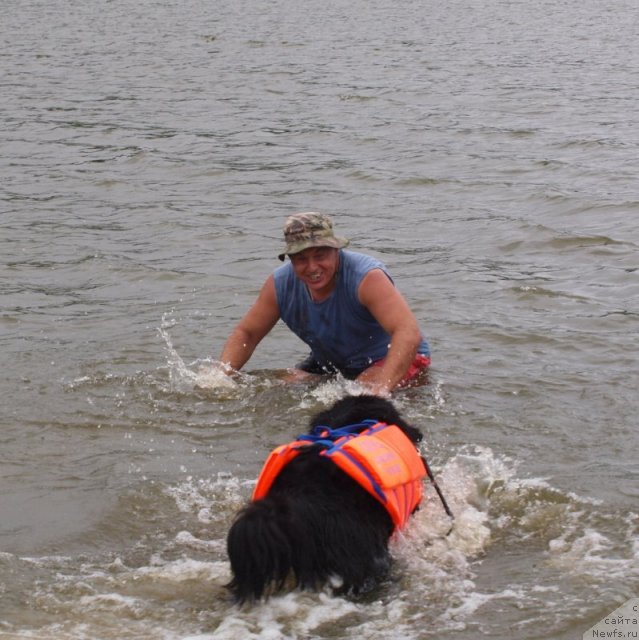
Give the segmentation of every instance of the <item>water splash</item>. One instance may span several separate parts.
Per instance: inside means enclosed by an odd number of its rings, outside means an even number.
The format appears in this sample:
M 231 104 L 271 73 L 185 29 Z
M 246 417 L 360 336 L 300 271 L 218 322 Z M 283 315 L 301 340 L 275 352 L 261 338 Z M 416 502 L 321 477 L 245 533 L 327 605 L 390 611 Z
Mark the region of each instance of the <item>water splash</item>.
M 318 402 L 327 406 L 346 396 L 351 395 L 355 396 L 370 393 L 365 386 L 354 380 L 345 379 L 340 373 L 320 382 L 315 386 L 306 390 L 303 395 L 300 402 L 300 408 L 305 409 L 317 407 Z
M 158 332 L 165 344 L 171 390 L 179 392 L 189 392 L 196 388 L 211 390 L 237 390 L 242 382 L 248 382 L 249 376 L 234 371 L 227 365 L 218 361 L 207 358 L 196 360 L 188 365 L 184 361 L 175 348 L 170 335 L 168 329 L 175 325 L 175 320 L 164 314 Z
M 424 502 L 406 529 L 391 540 L 391 550 L 396 562 L 391 579 L 361 601 L 332 596 L 329 592 L 283 594 L 251 608 L 233 607 L 223 586 L 231 576 L 225 550 L 225 537 L 235 512 L 243 506 L 255 481 L 253 477 L 224 473 L 202 478 L 191 477 L 164 487 L 161 494 L 173 501 L 181 522 L 179 527 L 151 532 L 154 542 L 129 557 L 96 556 L 79 565 L 74 558 L 54 557 L 29 559 L 0 554 L 0 567 L 24 576 L 34 573 L 33 598 L 42 610 L 55 612 L 38 627 L 37 633 L 66 640 L 95 637 L 161 637 L 171 640 L 248 637 L 255 638 L 337 637 L 342 638 L 439 638 L 462 632 L 488 635 L 489 628 L 473 628 L 479 614 L 484 621 L 491 607 L 497 610 L 494 624 L 503 624 L 504 611 L 542 611 L 545 625 L 562 620 L 570 606 L 569 581 L 586 581 L 599 586 L 608 580 L 637 582 L 637 515 L 601 513 L 602 506 L 552 487 L 545 479 L 519 477 L 516 464 L 488 448 L 466 446 L 456 452 L 434 472 L 456 517 L 453 530 L 433 488 L 426 481 Z M 486 564 L 532 540 L 536 540 L 524 553 L 524 561 L 545 556 L 549 575 L 542 585 L 520 584 L 499 573 L 483 574 Z M 613 542 L 605 527 L 626 529 L 625 547 Z M 34 637 L 35 630 L 11 625 L 5 629 L 20 638 Z M 546 521 L 561 519 L 562 534 L 554 536 Z M 157 496 L 151 492 L 148 508 L 160 509 Z M 64 627 L 59 624 L 62 617 L 75 622 Z M 517 629 L 524 638 L 530 629 Z M 536 619 L 525 624 L 542 624 Z

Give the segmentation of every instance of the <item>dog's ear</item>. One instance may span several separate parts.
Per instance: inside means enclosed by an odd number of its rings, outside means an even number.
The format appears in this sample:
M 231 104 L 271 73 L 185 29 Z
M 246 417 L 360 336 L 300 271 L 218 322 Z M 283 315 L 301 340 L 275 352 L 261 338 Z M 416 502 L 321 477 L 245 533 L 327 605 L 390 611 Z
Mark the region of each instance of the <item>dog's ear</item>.
M 398 425 L 409 439 L 415 444 L 421 442 L 423 438 L 422 432 L 417 428 L 407 424 L 406 422 L 402 425 Z

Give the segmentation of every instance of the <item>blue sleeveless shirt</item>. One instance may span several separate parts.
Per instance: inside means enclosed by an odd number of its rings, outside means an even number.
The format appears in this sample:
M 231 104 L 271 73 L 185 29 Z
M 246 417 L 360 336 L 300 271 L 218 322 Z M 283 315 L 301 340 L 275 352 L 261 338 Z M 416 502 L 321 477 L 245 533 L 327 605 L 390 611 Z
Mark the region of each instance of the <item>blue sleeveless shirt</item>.
M 373 269 L 381 269 L 392 280 L 383 263 L 367 255 L 341 249 L 335 289 L 327 299 L 321 302 L 314 302 L 305 285 L 295 274 L 292 264 L 288 262 L 275 270 L 274 277 L 277 300 L 281 318 L 290 329 L 311 348 L 311 355 L 319 365 L 329 371 L 337 370 L 356 374 L 367 368 L 374 362 L 386 357 L 390 342 L 390 336 L 358 300 L 358 288 L 365 275 Z M 417 351 L 429 356 L 429 347 L 423 339 Z

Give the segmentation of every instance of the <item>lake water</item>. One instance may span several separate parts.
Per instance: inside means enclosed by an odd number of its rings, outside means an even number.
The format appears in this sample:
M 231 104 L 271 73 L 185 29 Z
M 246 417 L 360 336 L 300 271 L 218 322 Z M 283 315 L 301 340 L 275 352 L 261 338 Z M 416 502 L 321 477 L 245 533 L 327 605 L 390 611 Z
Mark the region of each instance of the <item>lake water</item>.
M 113 0 L 5 0 L 0 28 L 0 292 L 0 394 L 0 638 L 90 639 L 387 638 L 450 640 L 574 639 L 639 591 L 638 341 L 639 325 L 639 57 L 636 4 L 630 0 L 502 0 L 301 2 Z M 285 386 L 276 374 L 307 353 L 303 345 L 281 325 L 262 343 L 236 385 L 205 372 L 277 261 L 284 218 L 304 209 L 328 212 L 353 248 L 382 258 L 417 315 L 434 353 L 428 385 L 395 393 L 397 407 L 426 434 L 424 450 L 457 517 L 452 534 L 434 491 L 405 533 L 393 542 L 394 578 L 362 600 L 296 592 L 244 610 L 230 605 L 224 587 L 229 575 L 224 537 L 236 510 L 246 501 L 269 449 L 305 429 L 309 415 L 357 388 L 340 379 L 307 386 Z

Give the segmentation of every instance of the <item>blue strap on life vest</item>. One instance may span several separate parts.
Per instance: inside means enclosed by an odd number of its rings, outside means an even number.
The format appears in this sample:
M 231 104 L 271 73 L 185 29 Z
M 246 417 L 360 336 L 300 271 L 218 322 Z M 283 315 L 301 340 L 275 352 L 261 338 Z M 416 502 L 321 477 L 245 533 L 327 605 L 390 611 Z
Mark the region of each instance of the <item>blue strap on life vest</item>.
M 328 445 L 328 447 L 332 446 L 339 438 L 357 435 L 363 431 L 379 423 L 379 421 L 371 419 L 366 419 L 361 422 L 333 429 L 320 425 L 316 425 L 313 429 L 311 434 L 304 434 L 297 437 L 297 440 Z
M 387 503 L 387 498 L 384 492 L 367 468 L 346 451 L 343 449 L 343 445 L 352 438 L 360 435 L 362 431 L 369 430 L 375 425 L 379 425 L 379 429 L 386 427 L 386 424 L 373 419 L 366 419 L 361 422 L 333 429 L 320 425 L 314 427 L 311 434 L 305 434 L 298 436 L 297 440 L 321 445 L 326 449 L 322 453 L 329 458 L 338 451 L 345 456 L 356 466 L 363 472 L 370 482 L 373 489 L 383 503 Z M 369 432 L 373 433 L 377 430 Z M 342 442 L 338 442 L 341 438 Z

